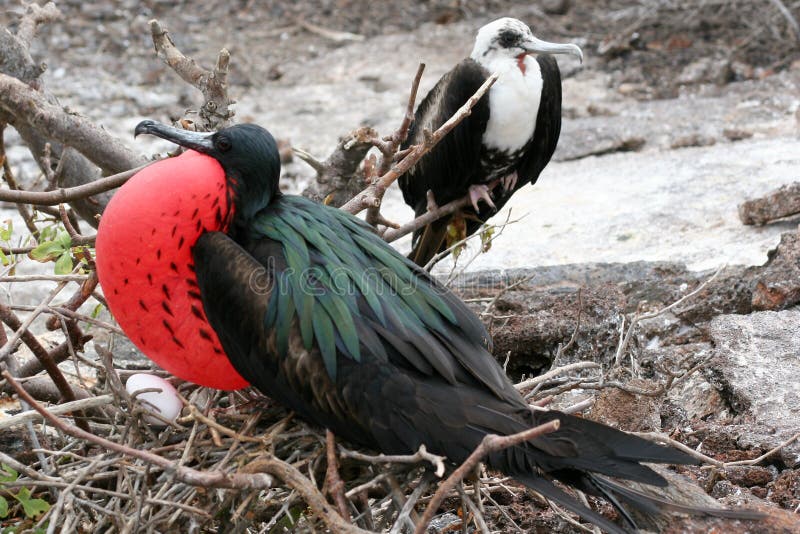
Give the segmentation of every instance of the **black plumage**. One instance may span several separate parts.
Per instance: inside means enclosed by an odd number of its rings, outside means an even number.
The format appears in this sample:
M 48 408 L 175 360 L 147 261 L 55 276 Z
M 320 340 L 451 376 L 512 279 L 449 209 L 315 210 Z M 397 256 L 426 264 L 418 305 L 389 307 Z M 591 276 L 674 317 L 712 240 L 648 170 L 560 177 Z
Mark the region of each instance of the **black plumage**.
M 340 210 L 278 193 L 278 153 L 269 132 L 252 125 L 234 126 L 204 138 L 150 122 L 140 129 L 188 146 L 218 159 L 229 178 L 234 207 L 233 223 L 227 232 L 206 232 L 193 245 L 195 271 L 205 313 L 235 369 L 254 386 L 308 420 L 352 442 L 386 453 L 411 453 L 422 445 L 456 463 L 462 462 L 488 433 L 508 435 L 559 418 L 560 430 L 490 456 L 488 465 L 513 477 L 611 533 L 624 530 L 579 502 L 551 482 L 554 478 L 601 496 L 620 499 L 646 509 L 654 507 L 649 498 L 620 490 L 603 476 L 664 486 L 667 481 L 641 462 L 694 464 L 696 460 L 683 453 L 591 421 L 556 411 L 532 411 L 491 355 L 491 339 L 476 314 L 427 273 L 381 240 L 366 223 Z

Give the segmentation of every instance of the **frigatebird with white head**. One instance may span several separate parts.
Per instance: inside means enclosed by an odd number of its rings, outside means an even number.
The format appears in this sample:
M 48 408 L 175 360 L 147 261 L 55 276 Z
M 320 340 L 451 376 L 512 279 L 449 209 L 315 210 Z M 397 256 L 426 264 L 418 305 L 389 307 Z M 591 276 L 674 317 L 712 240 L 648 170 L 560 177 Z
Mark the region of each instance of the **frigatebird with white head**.
M 405 147 L 423 142 L 425 130 L 433 131 L 449 119 L 494 72 L 498 74 L 497 80 L 464 120 L 398 181 L 406 201 L 419 217 L 436 204 L 440 206 L 469 194 L 474 211 L 467 216 L 466 235 L 474 233 L 486 220 L 506 203 L 515 191 L 529 183 L 534 183 L 551 158 L 559 138 L 561 123 L 561 75 L 553 54 L 570 54 L 583 61 L 582 51 L 577 45 L 550 43 L 536 38 L 526 24 L 514 18 L 501 18 L 484 26 L 478 31 L 472 53 L 443 76 L 418 107 Z M 415 233 L 410 258 L 420 265 L 425 265 L 444 248 L 447 226 L 458 214 L 442 218 Z M 482 199 L 486 206 L 478 206 Z

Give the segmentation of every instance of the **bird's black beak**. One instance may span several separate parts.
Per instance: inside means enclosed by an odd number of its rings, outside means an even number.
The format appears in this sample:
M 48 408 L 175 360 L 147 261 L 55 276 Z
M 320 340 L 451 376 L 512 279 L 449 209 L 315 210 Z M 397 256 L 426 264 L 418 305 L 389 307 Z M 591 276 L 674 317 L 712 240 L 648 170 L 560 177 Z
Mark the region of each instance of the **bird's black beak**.
M 581 49 L 577 45 L 570 43 L 561 44 L 559 43 L 552 43 L 538 39 L 538 38 L 531 36 L 524 41 L 523 46 L 527 53 L 561 54 L 568 54 L 577 57 L 582 64 L 583 58 L 583 54 Z
M 135 127 L 134 136 L 135 137 L 141 134 L 148 134 L 156 136 L 174 143 L 183 147 L 195 150 L 202 153 L 207 154 L 213 149 L 213 145 L 212 138 L 215 132 L 197 132 L 175 128 L 159 122 L 151 120 L 144 120 Z

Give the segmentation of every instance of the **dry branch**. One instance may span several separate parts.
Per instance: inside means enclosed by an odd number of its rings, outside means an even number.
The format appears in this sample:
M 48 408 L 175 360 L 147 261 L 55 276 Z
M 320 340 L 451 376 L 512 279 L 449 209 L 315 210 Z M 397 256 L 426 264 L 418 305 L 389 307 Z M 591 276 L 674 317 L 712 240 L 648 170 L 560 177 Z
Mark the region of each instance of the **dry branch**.
M 324 201 L 333 206 L 338 207 L 342 205 L 352 198 L 363 189 L 363 182 L 358 174 L 358 168 L 368 151 L 374 146 L 372 140 L 379 136 L 374 129 L 362 126 L 340 139 L 337 146 L 325 162 L 319 161 L 305 151 L 298 149 L 294 149 L 294 154 L 310 165 L 317 173 L 316 179 L 302 194 L 307 197 L 318 202 Z
M 557 418 L 549 422 L 513 435 L 503 436 L 489 434 L 484 437 L 479 445 L 473 452 L 445 481 L 441 483 L 428 505 L 422 517 L 415 530 L 415 534 L 424 534 L 433 517 L 446 495 L 469 473 L 474 469 L 483 458 L 492 453 L 517 445 L 535 438 L 558 430 L 560 422 Z
M 453 116 L 434 132 L 425 136 L 424 142 L 413 147 L 403 159 L 391 167 L 389 171 L 382 175 L 363 191 L 340 208 L 354 215 L 370 207 L 379 208 L 383 197 L 388 187 L 422 158 L 426 154 L 446 135 L 465 118 L 470 115 L 473 107 L 497 80 L 497 75 L 493 73 Z
M 40 192 L 16 190 L 8 190 L 0 189 L 0 201 L 50 206 L 72 202 L 79 199 L 84 199 L 119 187 L 137 172 L 147 165 L 142 165 L 135 168 L 85 184 L 68 188 L 60 188 L 52 191 Z
M 25 47 L 30 47 L 38 27 L 44 23 L 56 21 L 60 18 L 61 14 L 53 2 L 48 2 L 44 7 L 34 3 L 26 4 L 26 11 L 20 22 L 16 37 Z
M 763 225 L 785 217 L 800 214 L 800 181 L 780 187 L 759 198 L 748 200 L 739 205 L 738 211 L 741 222 L 746 225 Z
M 335 436 L 330 430 L 326 430 L 326 451 L 327 467 L 326 480 L 328 488 L 328 493 L 333 497 L 340 515 L 347 521 L 351 521 L 345 494 L 345 486 L 338 472 L 338 462 L 336 454 Z
M 2 375 L 13 387 L 21 398 L 56 428 L 68 435 L 100 446 L 107 450 L 123 454 L 160 468 L 182 483 L 203 488 L 224 488 L 242 490 L 255 490 L 268 489 L 274 486 L 274 476 L 299 493 L 317 517 L 323 520 L 331 532 L 347 534 L 368 534 L 367 532 L 346 522 L 325 500 L 321 493 L 293 466 L 275 457 L 263 456 L 251 462 L 236 473 L 219 470 L 202 471 L 187 467 L 152 452 L 133 448 L 104 438 L 83 430 L 58 418 L 32 398 L 8 372 L 4 371 Z
M 69 187 L 86 184 L 100 177 L 101 171 L 88 159 L 78 152 L 54 140 L 50 132 L 32 124 L 37 122 L 35 115 L 36 110 L 10 108 L 0 105 L 0 122 L 12 124 L 30 150 L 43 173 L 48 176 L 53 175 L 58 178 L 58 186 Z M 29 87 L 26 93 L 34 92 L 39 100 L 46 102 L 55 115 L 51 113 L 49 119 L 61 118 L 65 115 L 56 98 L 47 92 L 39 78 L 44 71 L 44 64 L 37 64 L 30 55 L 29 45 L 39 25 L 56 19 L 60 15 L 51 2 L 40 9 L 31 4 L 21 18 L 17 35 L 13 34 L 6 28 L 0 28 L 0 74 L 10 77 Z M 77 212 L 92 225 L 96 226 L 95 215 L 101 213 L 110 196 L 101 195 L 91 201 L 85 200 L 76 200 L 71 204 Z M 99 146 L 119 142 L 105 132 L 96 130 L 89 133 L 103 141 Z M 68 132 L 68 137 L 81 137 L 85 133 L 81 131 Z M 0 92 L 0 101 L 8 104 L 6 90 Z M 114 169 L 125 170 L 135 165 L 114 165 Z M 26 114 L 32 121 L 16 117 L 18 112 Z M 59 172 L 55 174 L 51 166 L 54 161 Z M 11 87 L 16 84 L 4 84 Z
M 194 59 L 186 56 L 175 46 L 167 31 L 154 19 L 149 22 L 153 43 L 158 56 L 184 80 L 202 93 L 204 102 L 199 111 L 202 122 L 199 129 L 205 131 L 214 131 L 230 125 L 230 120 L 235 113 L 229 108 L 234 102 L 228 98 L 227 85 L 227 78 L 230 55 L 227 49 L 222 49 L 219 53 L 215 68 L 210 71 L 200 67 Z
M 143 157 L 136 154 L 121 142 L 91 121 L 75 113 L 68 113 L 60 106 L 49 102 L 44 95 L 16 78 L 0 73 L 0 109 L 11 118 L 10 123 L 16 127 L 24 122 L 52 140 L 74 148 L 105 171 L 117 173 L 143 165 L 146 161 Z

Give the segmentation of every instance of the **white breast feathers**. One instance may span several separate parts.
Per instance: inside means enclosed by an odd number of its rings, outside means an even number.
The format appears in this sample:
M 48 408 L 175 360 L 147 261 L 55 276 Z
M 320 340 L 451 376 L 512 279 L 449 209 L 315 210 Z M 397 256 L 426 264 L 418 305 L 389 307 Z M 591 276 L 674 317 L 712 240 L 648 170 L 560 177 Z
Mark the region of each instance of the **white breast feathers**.
M 489 90 L 490 117 L 483 138 L 483 144 L 489 148 L 512 153 L 522 149 L 534 133 L 542 93 L 543 81 L 539 65 L 535 58 L 529 56 L 525 57 L 525 73 L 523 74 L 515 59 L 509 58 L 499 59 L 486 66 L 487 70 L 499 73 L 499 78 Z

